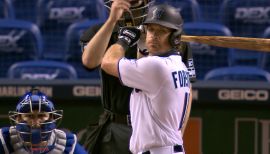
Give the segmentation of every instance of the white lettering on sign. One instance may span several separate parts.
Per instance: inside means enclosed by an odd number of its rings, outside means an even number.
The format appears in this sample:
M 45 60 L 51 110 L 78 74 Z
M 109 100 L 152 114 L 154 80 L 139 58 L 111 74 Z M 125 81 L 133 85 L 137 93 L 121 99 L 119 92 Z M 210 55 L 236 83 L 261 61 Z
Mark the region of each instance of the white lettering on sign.
M 72 21 L 80 19 L 84 18 L 83 17 L 83 12 L 85 9 L 85 7 L 68 7 L 64 8 L 52 8 L 50 11 L 49 18 L 51 19 L 55 19 L 63 21 Z
M 101 88 L 98 86 L 74 86 L 73 89 L 73 95 L 76 96 L 80 97 L 81 96 L 101 96 Z
M 270 7 L 240 7 L 236 9 L 235 15 L 235 19 L 241 20 L 245 22 L 256 23 L 270 23 Z
M 238 100 L 255 101 L 253 100 L 261 101 L 265 101 L 269 99 L 269 94 L 267 90 L 236 90 L 222 89 L 218 91 L 218 98 L 221 100 Z
M 7 35 L 0 35 L 0 50 L 4 52 L 17 52 L 19 53 L 23 52 L 24 49 L 21 47 L 20 47 L 18 43 L 21 38 L 25 35 L 26 35 L 26 31 L 24 30 L 13 30 Z
M 0 86 L 0 97 L 16 97 L 20 96 L 19 97 L 23 95 L 27 92 L 29 92 L 31 88 L 36 88 L 40 90 L 40 91 L 44 93 L 49 97 L 53 97 L 53 87 L 45 86 L 37 86 L 33 87 L 29 86 Z

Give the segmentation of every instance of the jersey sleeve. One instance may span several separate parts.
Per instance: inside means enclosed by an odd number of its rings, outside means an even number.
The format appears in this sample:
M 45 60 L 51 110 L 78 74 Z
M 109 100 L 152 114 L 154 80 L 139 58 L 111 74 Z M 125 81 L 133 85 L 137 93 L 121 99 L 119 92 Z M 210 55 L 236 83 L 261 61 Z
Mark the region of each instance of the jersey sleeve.
M 88 154 L 88 152 L 82 147 L 84 146 L 82 146 L 78 143 L 77 143 L 74 150 L 74 154 Z
M 163 79 L 162 74 L 162 66 L 158 58 L 154 56 L 150 56 L 152 57 L 147 57 L 139 59 L 130 59 L 124 58 L 120 59 L 120 60 L 118 64 L 119 76 L 121 82 L 126 86 L 150 92 L 159 88 L 160 84 L 156 84 L 162 82 Z

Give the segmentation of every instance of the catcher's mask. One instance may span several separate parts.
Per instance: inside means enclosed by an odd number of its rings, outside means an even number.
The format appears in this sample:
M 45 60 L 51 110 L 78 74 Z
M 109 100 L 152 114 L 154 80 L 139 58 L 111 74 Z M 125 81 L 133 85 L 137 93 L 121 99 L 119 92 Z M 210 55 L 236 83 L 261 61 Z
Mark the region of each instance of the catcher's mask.
M 37 89 L 33 89 L 24 95 L 19 102 L 16 107 L 16 111 L 9 111 L 9 118 L 12 124 L 12 125 L 16 126 L 16 130 L 21 140 L 23 141 L 25 149 L 31 153 L 41 153 L 49 150 L 48 145 L 48 140 L 49 140 L 53 130 L 56 129 L 56 122 L 62 118 L 63 112 L 62 110 L 55 110 L 54 105 L 50 100 L 48 100 L 46 96 Z
M 119 26 L 122 27 L 127 27 L 138 26 L 142 24 L 146 17 L 148 10 L 148 9 L 150 6 L 154 1 L 152 0 L 131 0 L 130 2 L 131 6 L 130 8 L 130 12 L 124 12 L 122 17 L 121 18 L 118 22 Z M 113 0 L 104 0 L 105 7 L 109 9 L 110 10 Z

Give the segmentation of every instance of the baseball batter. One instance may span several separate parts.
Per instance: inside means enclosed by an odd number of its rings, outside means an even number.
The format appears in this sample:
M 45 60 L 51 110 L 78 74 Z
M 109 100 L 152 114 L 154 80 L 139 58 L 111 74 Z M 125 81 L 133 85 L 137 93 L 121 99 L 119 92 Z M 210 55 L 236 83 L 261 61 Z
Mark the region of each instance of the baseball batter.
M 165 4 L 157 5 L 151 7 L 148 13 L 144 24 L 146 28 L 146 47 L 150 55 L 139 59 L 128 59 L 124 58 L 125 51 L 136 44 L 140 37 L 140 30 L 134 28 L 128 27 L 120 29 L 117 43 L 110 47 L 104 56 L 101 67 L 108 73 L 120 78 L 120 81 L 125 85 L 134 88 L 131 95 L 130 102 L 130 109 L 132 126 L 133 130 L 130 142 L 130 149 L 132 153 L 141 154 L 171 154 L 175 153 L 180 154 L 184 154 L 183 142 L 182 138 L 181 131 L 187 111 L 190 93 L 190 88 L 189 73 L 187 67 L 182 61 L 182 57 L 178 54 L 179 52 L 176 47 L 179 45 L 183 22 L 181 16 L 176 8 Z

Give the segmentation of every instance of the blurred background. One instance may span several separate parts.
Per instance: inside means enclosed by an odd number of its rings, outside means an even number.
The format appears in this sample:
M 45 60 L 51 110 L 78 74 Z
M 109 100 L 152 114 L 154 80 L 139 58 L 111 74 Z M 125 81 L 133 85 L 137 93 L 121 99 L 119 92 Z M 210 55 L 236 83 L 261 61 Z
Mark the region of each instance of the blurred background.
M 76 133 L 80 132 L 89 123 L 96 122 L 98 115 L 102 110 L 100 96 L 100 80 L 98 70 L 88 70 L 82 66 L 79 38 L 86 29 L 94 24 L 101 23 L 105 20 L 108 14 L 103 4 L 103 0 L 0 0 L 0 127 L 9 126 L 8 111 L 14 110 L 20 96 L 33 87 L 39 88 L 44 92 L 54 101 L 56 108 L 64 110 L 64 118 L 60 127 L 66 128 Z M 187 154 L 270 154 L 270 101 L 269 97 L 270 63 L 269 53 L 229 48 L 223 48 L 196 43 L 190 43 L 193 53 L 197 77 L 197 82 L 193 84 L 193 103 L 190 121 L 184 137 Z M 187 35 L 204 35 L 270 38 L 270 0 L 160 0 L 159 2 L 168 3 L 178 7 L 184 20 L 184 30 Z

